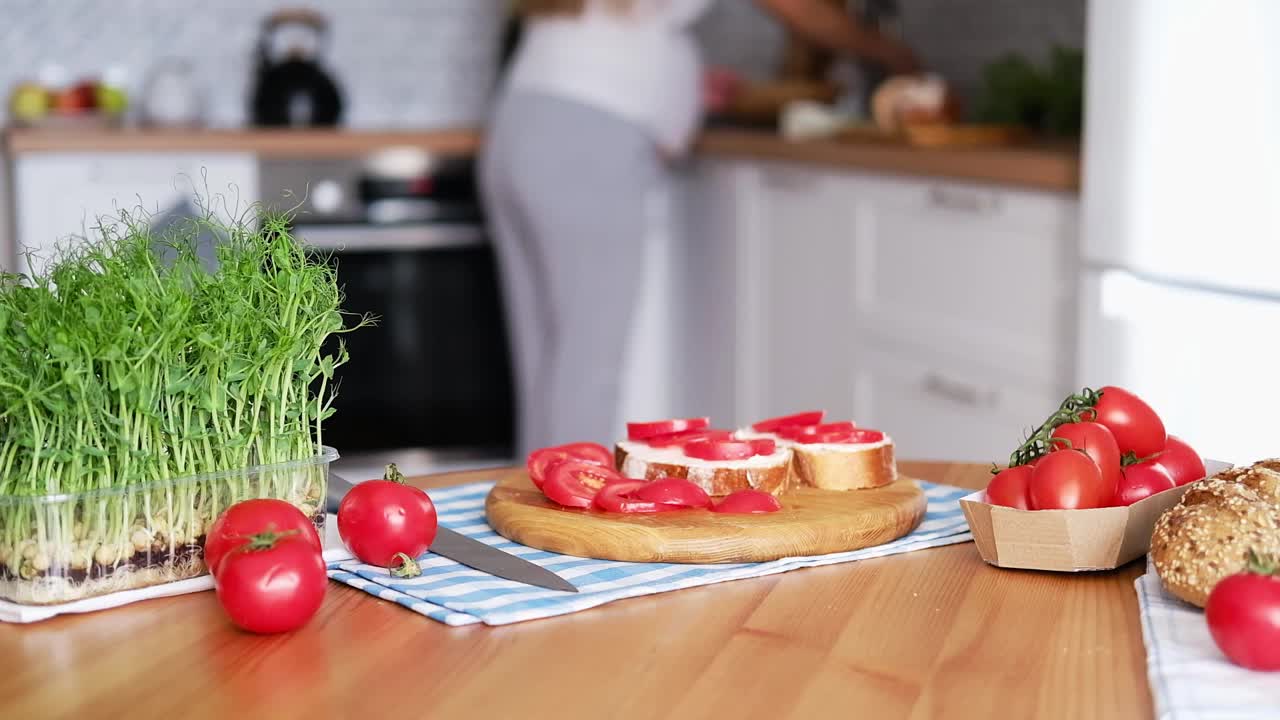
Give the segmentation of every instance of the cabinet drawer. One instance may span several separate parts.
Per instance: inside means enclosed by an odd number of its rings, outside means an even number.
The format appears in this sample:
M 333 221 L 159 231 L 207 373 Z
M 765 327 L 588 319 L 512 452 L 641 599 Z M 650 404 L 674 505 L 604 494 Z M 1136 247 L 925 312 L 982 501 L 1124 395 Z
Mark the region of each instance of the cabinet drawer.
M 854 237 L 856 246 L 855 313 L 858 326 L 929 350 L 977 355 L 1031 379 L 1057 380 L 1070 370 L 1065 349 L 1073 323 L 1074 233 L 1073 202 L 1036 197 L 1021 193 L 973 189 L 964 185 L 932 184 L 890 193 L 872 183 L 871 190 L 858 196 Z
M 865 349 L 858 351 L 854 368 L 854 396 L 855 418 L 860 424 L 885 430 L 894 438 L 899 459 L 927 459 L 978 462 L 1003 462 L 1021 440 L 1056 408 L 1063 398 L 1052 384 L 1011 380 L 1008 374 L 976 364 L 939 356 Z

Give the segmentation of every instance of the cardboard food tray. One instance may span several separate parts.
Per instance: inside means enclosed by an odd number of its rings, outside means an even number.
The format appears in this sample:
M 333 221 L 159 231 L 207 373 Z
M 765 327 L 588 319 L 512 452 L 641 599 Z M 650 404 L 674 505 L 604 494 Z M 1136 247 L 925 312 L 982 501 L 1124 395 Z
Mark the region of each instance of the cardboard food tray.
M 987 503 L 984 489 L 960 499 L 960 503 L 983 561 L 998 567 L 1072 572 L 1114 569 L 1144 555 L 1149 549 L 1153 528 L 1160 515 L 1177 504 L 1190 484 L 1186 484 L 1154 495 L 1130 506 L 1077 510 L 1051 510 L 1027 511 Z M 1211 476 L 1231 467 L 1230 463 L 1205 459 L 1206 473 Z

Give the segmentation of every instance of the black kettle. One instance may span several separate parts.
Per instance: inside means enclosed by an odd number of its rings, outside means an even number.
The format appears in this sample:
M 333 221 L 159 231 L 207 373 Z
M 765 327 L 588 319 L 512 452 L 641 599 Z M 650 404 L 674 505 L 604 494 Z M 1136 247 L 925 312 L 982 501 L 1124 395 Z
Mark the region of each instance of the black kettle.
M 339 122 L 342 111 L 342 96 L 336 84 L 320 65 L 317 58 L 327 37 L 327 23 L 321 14 L 305 9 L 283 9 L 267 17 L 259 43 L 256 79 L 251 102 L 251 115 L 255 125 L 304 127 L 313 126 L 334 126 Z M 291 48 L 282 59 L 273 59 L 272 44 L 278 30 L 287 25 L 303 26 L 311 30 L 315 39 L 314 48 L 310 52 L 300 47 Z

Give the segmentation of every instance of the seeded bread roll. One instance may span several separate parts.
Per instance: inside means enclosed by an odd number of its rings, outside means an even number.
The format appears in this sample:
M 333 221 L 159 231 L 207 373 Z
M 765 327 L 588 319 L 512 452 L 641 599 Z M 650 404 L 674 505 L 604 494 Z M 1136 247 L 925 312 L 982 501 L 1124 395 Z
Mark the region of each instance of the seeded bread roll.
M 1238 497 L 1250 502 L 1261 502 L 1262 498 L 1248 486 L 1234 479 L 1223 477 L 1215 477 L 1192 483 L 1185 492 L 1180 501 L 1181 506 L 1189 506 L 1203 504 L 1221 504 L 1226 502 L 1229 498 Z
M 1280 554 L 1280 461 L 1266 460 L 1246 468 L 1233 468 L 1195 483 L 1185 492 L 1179 504 L 1160 517 L 1153 531 L 1150 556 L 1163 585 L 1172 594 L 1189 603 L 1203 607 L 1216 582 L 1245 569 L 1249 551 L 1261 554 Z

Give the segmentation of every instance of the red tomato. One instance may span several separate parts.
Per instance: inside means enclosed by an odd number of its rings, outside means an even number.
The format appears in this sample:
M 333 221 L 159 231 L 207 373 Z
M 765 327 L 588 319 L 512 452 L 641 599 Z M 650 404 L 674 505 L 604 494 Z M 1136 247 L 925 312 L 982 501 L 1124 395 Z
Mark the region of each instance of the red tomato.
M 1029 482 L 1033 473 L 1033 467 L 1029 465 L 1022 465 L 1002 470 L 992 478 L 986 489 L 988 503 L 1025 510 L 1029 510 L 1028 489 Z
M 751 446 L 755 455 L 772 455 L 776 450 L 776 443 L 773 439 L 765 438 L 763 439 L 752 439 L 747 441 Z
M 751 443 L 743 441 L 727 441 L 695 440 L 684 445 L 683 450 L 685 455 L 693 458 L 711 461 L 726 460 L 738 460 L 752 457 L 755 453 Z
M 1052 438 L 1060 438 L 1070 442 L 1069 448 L 1082 451 L 1090 457 L 1097 465 L 1102 474 L 1104 483 L 1108 489 L 1108 499 L 1113 496 L 1120 485 L 1121 475 L 1121 454 L 1117 443 L 1111 431 L 1105 426 L 1094 422 L 1082 421 L 1058 426 L 1052 433 Z M 1050 451 L 1059 452 L 1067 449 L 1068 445 L 1061 443 L 1053 443 Z
M 610 512 L 637 513 L 652 513 L 680 509 L 680 506 L 660 503 L 650 500 L 643 500 L 633 497 L 630 493 L 650 483 L 634 479 L 629 481 L 609 482 L 598 491 L 592 501 L 595 507 Z
M 1071 450 L 1048 453 L 1036 464 L 1028 485 L 1028 497 L 1031 508 L 1036 510 L 1055 509 L 1079 509 L 1103 507 L 1111 501 L 1115 490 L 1108 488 L 1096 463 L 1084 452 Z
M 691 481 L 680 478 L 663 478 L 652 482 L 642 483 L 641 487 L 634 488 L 628 491 L 630 497 L 637 500 L 649 501 L 664 505 L 693 508 L 703 508 L 710 507 L 712 501 L 703 489 Z
M 1275 575 L 1274 563 L 1258 562 L 1256 558 L 1252 564 L 1255 571 L 1236 574 L 1221 580 L 1210 593 L 1205 609 L 1206 620 L 1212 637 L 1219 648 L 1233 663 L 1252 670 L 1263 671 L 1280 671 L 1280 578 Z
M 1154 461 L 1146 461 L 1123 468 L 1122 477 L 1113 504 L 1119 506 L 1131 505 L 1150 496 L 1175 487 L 1174 481 L 1165 468 Z
M 562 506 L 584 508 L 590 507 L 597 492 L 608 483 L 626 480 L 621 474 L 612 468 L 589 463 L 574 461 L 566 461 L 553 466 L 548 472 L 542 488 L 547 497 Z
M 706 429 L 710 423 L 708 416 L 698 418 L 674 419 L 650 422 L 634 423 L 627 423 L 628 439 L 634 441 L 639 441 L 657 435 L 665 435 L 684 431 Z
M 1166 470 L 1172 478 L 1175 484 L 1179 486 L 1204 478 L 1207 474 L 1205 466 L 1198 453 L 1185 442 L 1173 435 L 1168 435 L 1164 448 L 1154 461 Z
M 781 509 L 781 505 L 777 498 L 770 494 L 762 491 L 746 489 L 737 491 L 727 496 L 711 507 L 712 512 L 729 513 L 744 513 L 755 514 L 773 512 Z
M 704 439 L 722 441 L 732 439 L 732 432 L 725 430 L 696 430 L 675 433 L 647 438 L 644 442 L 653 447 L 669 447 L 682 445 L 689 441 Z
M 526 464 L 532 482 L 540 489 L 547 474 L 552 466 L 561 462 L 572 460 L 613 467 L 614 461 L 612 453 L 601 445 L 590 443 L 574 443 L 574 444 L 551 447 L 533 451 L 528 457 Z
M 424 491 L 391 479 L 365 481 L 354 486 L 341 501 L 337 514 L 338 530 L 344 543 L 354 556 L 365 563 L 382 567 L 397 565 L 396 556 L 401 553 L 415 560 L 428 549 L 437 532 L 437 514 L 433 503 Z M 400 478 L 399 474 L 392 466 L 387 474 L 391 477 Z
M 808 411 L 790 415 L 772 418 L 755 423 L 750 427 L 757 432 L 775 432 L 781 428 L 793 426 L 801 426 L 814 425 L 822 422 L 824 411 Z
M 598 443 L 578 442 L 559 446 L 559 449 L 567 453 L 570 459 L 610 466 L 614 464 L 615 460 L 613 452 Z
M 281 499 L 261 498 L 243 501 L 232 505 L 219 516 L 208 531 L 204 549 L 205 564 L 216 579 L 219 564 L 228 552 L 248 542 L 249 536 L 266 531 L 293 532 L 320 552 L 323 547 L 315 526 L 297 507 Z
M 840 444 L 862 444 L 879 442 L 884 440 L 884 433 L 878 430 L 864 429 L 854 429 L 852 430 L 842 430 L 814 435 L 806 434 L 798 436 L 794 441 L 804 444 L 829 443 Z
M 850 421 L 838 421 L 829 423 L 801 426 L 790 426 L 779 429 L 776 434 L 787 439 L 798 439 L 810 435 L 819 435 L 851 431 L 855 429 L 855 424 Z
M 321 605 L 327 585 L 326 567 L 321 552 L 301 534 L 291 535 L 269 532 L 252 535 L 249 541 L 226 554 L 220 565 L 220 572 L 215 586 L 217 599 L 233 622 L 245 630 L 256 633 L 276 633 L 294 630 L 307 623 Z
M 1122 455 L 1132 452 L 1139 458 L 1147 458 L 1162 450 L 1166 442 L 1166 433 L 1162 421 L 1152 408 L 1135 395 L 1121 388 L 1110 386 L 1100 388 L 1101 396 L 1094 408 L 1084 417 L 1106 426 L 1113 434 Z

